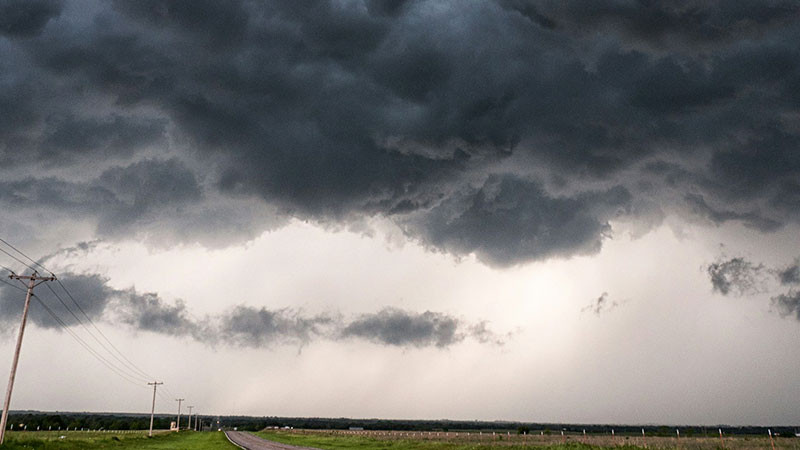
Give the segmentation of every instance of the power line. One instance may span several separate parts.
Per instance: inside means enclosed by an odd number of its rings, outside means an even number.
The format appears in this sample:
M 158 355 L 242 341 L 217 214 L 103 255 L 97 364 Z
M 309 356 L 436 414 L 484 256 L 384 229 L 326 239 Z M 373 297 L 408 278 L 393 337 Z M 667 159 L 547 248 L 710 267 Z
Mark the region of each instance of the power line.
M 30 301 L 35 287 L 43 283 L 55 280 L 55 276 L 47 277 L 42 277 L 34 270 L 32 274 L 27 276 L 14 274 L 10 275 L 11 278 L 21 280 L 25 278 L 28 282 L 19 331 L 12 361 L 2 414 L 0 417 L 0 446 L 4 441 L 6 427 L 16 373 L 26 324 L 30 306 Z
M 22 292 L 26 292 L 26 289 L 9 282 L 2 279 L 0 279 L 0 282 L 9 286 Z
M 145 372 L 124 355 L 97 326 L 92 320 L 74 297 L 64 285 L 60 279 L 56 279 L 59 285 L 91 325 L 117 353 L 119 357 L 110 350 L 96 337 L 55 292 L 52 288 L 48 287 L 70 313 L 81 325 L 107 352 L 124 366 L 139 374 L 136 377 L 141 376 L 144 382 L 155 378 Z M 53 274 L 53 272 L 5 240 L 0 237 L 0 241 L 42 269 Z M 0 250 L 24 265 L 34 270 L 34 268 L 5 251 L 0 248 Z
M 12 254 L 1 248 L 0 247 L 0 252 L 4 253 L 5 254 L 21 264 L 35 271 L 35 268 L 26 263 L 18 258 Z
M 60 280 L 56 280 L 59 285 L 76 306 L 82 314 L 92 326 L 103 338 L 121 357 L 126 362 L 119 361 L 133 370 L 133 371 L 137 372 L 146 380 L 150 380 L 155 378 L 150 375 L 141 369 L 123 354 L 96 325 L 77 301 Z M 116 356 L 101 343 L 100 344 L 113 356 L 119 360 Z
M 146 382 L 154 378 L 142 370 L 126 357 L 95 324 L 80 304 L 62 282 L 53 276 L 66 294 L 90 324 L 116 352 L 119 357 L 97 338 L 86 325 L 72 310 L 60 296 L 48 285 L 49 290 L 84 329 L 104 350 L 120 363 L 123 367 L 118 367 L 110 361 L 103 357 L 98 351 L 94 349 L 76 333 L 66 325 L 62 319 L 54 312 L 37 296 L 33 296 L 58 323 L 62 328 L 93 356 L 115 373 L 127 381 L 141 387 L 135 380 L 139 377 Z M 27 255 L 4 239 L 0 238 L 1 242 L 35 265 L 48 272 L 53 273 L 42 264 Z M 36 269 L 0 247 L 0 251 L 16 261 L 36 272 Z M 2 266 L 14 274 L 13 270 Z M 2 282 L 17 287 L 4 281 Z
M 123 361 L 112 352 L 97 338 L 85 324 L 72 310 L 60 296 L 48 285 L 46 285 L 48 288 L 58 300 L 72 316 L 97 343 L 121 364 L 125 367 L 125 362 Z M 148 380 L 140 376 L 134 371 L 128 374 L 134 377 L 134 378 L 138 378 L 145 382 Z M 130 370 L 129 366 L 126 370 Z
M 103 364 L 126 381 L 139 387 L 144 387 L 140 382 L 132 378 L 121 371 L 106 360 L 93 349 L 79 336 L 75 333 L 59 318 L 57 314 L 50 309 L 38 296 L 33 296 L 57 322 L 64 331 L 66 332 L 94 357 Z
M 0 242 L 4 243 L 5 244 L 12 249 L 24 257 L 29 260 L 34 264 L 40 267 L 44 270 L 51 273 L 52 275 L 52 271 L 51 271 L 46 268 L 41 264 L 28 256 L 24 253 L 6 241 L 4 239 L 0 238 Z M 22 263 L 26 265 L 28 264 Z
M 2 268 L 7 271 L 10 272 L 11 276 L 15 275 L 16 273 L 14 270 L 6 266 L 2 265 L 0 265 L 0 268 Z M 19 288 L 26 290 L 27 285 L 26 287 L 25 283 L 20 280 L 15 278 L 18 281 L 22 284 L 22 288 Z

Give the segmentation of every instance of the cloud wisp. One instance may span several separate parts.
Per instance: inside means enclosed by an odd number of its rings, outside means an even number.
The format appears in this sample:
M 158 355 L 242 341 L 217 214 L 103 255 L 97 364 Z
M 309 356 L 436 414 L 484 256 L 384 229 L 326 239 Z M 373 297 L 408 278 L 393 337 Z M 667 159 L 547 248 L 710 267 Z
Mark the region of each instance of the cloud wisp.
M 109 286 L 107 279 L 99 275 L 66 273 L 60 278 L 80 305 L 76 306 L 68 295 L 41 291 L 36 294 L 60 317 L 63 324 L 70 327 L 86 322 L 85 314 L 94 321 L 99 320 L 125 325 L 137 332 L 148 332 L 175 337 L 188 338 L 214 347 L 221 344 L 252 348 L 268 348 L 280 345 L 305 345 L 319 339 L 338 341 L 362 340 L 386 346 L 423 348 L 428 347 L 445 348 L 471 338 L 482 344 L 503 345 L 508 336 L 497 335 L 489 329 L 486 322 L 471 323 L 447 314 L 428 311 L 420 313 L 394 308 L 385 308 L 375 313 L 361 315 L 348 319 L 338 313 L 309 315 L 301 310 L 286 308 L 272 310 L 243 305 L 237 305 L 217 316 L 195 317 L 182 299 L 170 303 L 155 293 L 139 293 L 134 288 L 116 289 Z M 21 293 L 6 285 L 0 285 L 0 322 L 11 323 L 20 316 L 22 309 Z M 29 320 L 40 327 L 58 329 L 62 325 L 44 309 L 33 305 Z
M 581 309 L 581 312 L 590 312 L 597 316 L 599 316 L 616 308 L 621 305 L 616 301 L 609 299 L 609 295 L 607 292 L 603 292 L 600 296 L 591 303 Z
M 706 269 L 714 291 L 723 295 L 727 295 L 731 294 L 739 296 L 756 294 L 764 291 L 764 284 L 767 271 L 763 264 L 754 264 L 742 257 L 736 257 L 725 260 L 722 260 L 709 264 Z
M 732 294 L 739 296 L 761 294 L 781 287 L 784 288 L 789 287 L 790 290 L 771 296 L 771 305 L 781 316 L 788 317 L 795 316 L 800 322 L 800 292 L 797 288 L 800 283 L 800 258 L 796 259 L 789 265 L 770 269 L 763 264 L 755 264 L 742 257 L 736 257 L 728 259 L 721 259 L 706 268 L 714 291 L 724 295 Z M 771 289 L 767 287 L 770 278 L 777 287 Z

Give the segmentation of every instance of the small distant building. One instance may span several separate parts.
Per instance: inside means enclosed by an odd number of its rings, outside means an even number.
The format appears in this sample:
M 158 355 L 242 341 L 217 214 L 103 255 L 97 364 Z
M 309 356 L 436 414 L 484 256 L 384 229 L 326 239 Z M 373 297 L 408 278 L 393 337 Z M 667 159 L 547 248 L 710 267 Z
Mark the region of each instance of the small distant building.
M 362 427 L 349 427 L 349 430 L 354 431 L 364 431 L 364 428 Z

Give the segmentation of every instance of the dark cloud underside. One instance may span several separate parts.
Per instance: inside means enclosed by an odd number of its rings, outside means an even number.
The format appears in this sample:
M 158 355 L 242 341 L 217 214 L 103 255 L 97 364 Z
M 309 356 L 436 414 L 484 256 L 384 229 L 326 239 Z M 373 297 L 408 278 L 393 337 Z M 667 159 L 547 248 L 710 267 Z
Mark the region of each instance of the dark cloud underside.
M 735 222 L 767 233 L 800 219 L 800 48 L 800 6 L 795 2 L 578 2 L 507 0 L 478 2 L 404 1 L 130 1 L 120 0 L 86 5 L 70 1 L 7 1 L 0 3 L 0 164 L 9 171 L 0 200 L 9 205 L 9 192 L 52 192 L 51 206 L 79 213 L 103 235 L 124 238 L 144 229 L 181 240 L 167 230 L 198 222 L 197 211 L 218 196 L 272 204 L 282 215 L 330 221 L 377 214 L 389 217 L 427 246 L 461 255 L 473 252 L 490 265 L 505 266 L 533 260 L 598 252 L 616 220 L 632 220 L 664 210 L 701 218 L 713 225 Z M 240 239 L 258 231 L 259 215 L 243 226 L 226 210 L 192 235 L 199 241 L 213 240 L 215 226 Z M 76 182 L 76 171 L 101 166 L 98 178 Z

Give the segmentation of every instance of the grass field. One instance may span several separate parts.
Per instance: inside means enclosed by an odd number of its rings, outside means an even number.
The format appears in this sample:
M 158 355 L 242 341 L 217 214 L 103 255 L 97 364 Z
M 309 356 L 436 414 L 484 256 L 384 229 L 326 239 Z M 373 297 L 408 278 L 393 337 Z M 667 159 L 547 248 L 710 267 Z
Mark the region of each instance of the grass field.
M 183 432 L 179 433 L 159 432 L 149 439 L 146 432 L 71 432 L 11 432 L 6 435 L 6 441 L 0 449 L 5 450 L 32 449 L 55 450 L 108 449 L 178 450 L 195 449 L 199 450 L 236 449 L 221 432 Z
M 496 447 L 511 450 L 535 447 L 524 443 L 505 440 L 475 442 L 440 439 L 424 439 L 421 433 L 406 436 L 400 433 L 390 433 L 398 436 L 382 435 L 356 434 L 348 435 L 340 433 L 330 434 L 323 432 L 310 432 L 296 433 L 277 431 L 264 431 L 253 434 L 263 438 L 293 445 L 315 447 L 327 450 L 343 450 L 347 449 L 366 450 L 462 450 L 483 449 Z M 551 449 L 592 449 L 599 448 L 577 442 L 569 442 L 564 444 L 555 443 L 546 446 Z
M 599 449 L 603 448 L 632 449 L 644 448 L 653 449 L 709 450 L 714 449 L 772 449 L 769 437 L 751 436 L 726 437 L 722 440 L 709 437 L 679 439 L 653 436 L 643 439 L 639 436 L 572 435 L 568 436 L 553 435 L 549 436 L 531 435 L 527 436 L 514 434 L 421 432 L 339 431 L 317 431 L 303 430 L 281 431 L 271 430 L 253 433 L 263 438 L 293 445 L 314 447 L 326 450 L 478 450 L 495 448 L 509 450 L 538 448 L 559 449 Z M 800 439 L 794 438 L 774 439 L 775 449 L 800 449 Z

